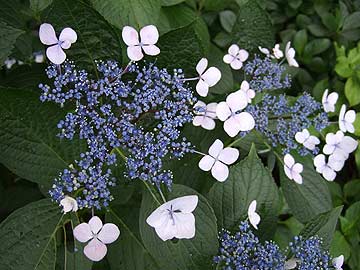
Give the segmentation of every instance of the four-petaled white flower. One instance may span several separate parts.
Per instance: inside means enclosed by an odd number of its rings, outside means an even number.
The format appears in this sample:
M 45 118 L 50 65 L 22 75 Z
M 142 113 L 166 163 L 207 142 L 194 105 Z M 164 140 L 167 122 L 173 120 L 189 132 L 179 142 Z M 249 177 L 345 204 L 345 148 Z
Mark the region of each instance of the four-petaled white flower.
M 211 87 L 218 83 L 221 78 L 221 73 L 219 69 L 215 67 L 210 67 L 210 68 L 206 70 L 206 69 L 208 65 L 208 61 L 206 58 L 202 58 L 198 63 L 196 67 L 196 71 L 198 72 L 199 76 L 199 80 L 196 86 L 196 90 L 199 95 L 203 97 L 206 97 L 208 93 L 209 89 L 209 87 Z
M 248 131 L 253 129 L 255 125 L 255 121 L 253 117 L 250 113 L 246 112 L 238 112 L 246 107 L 248 103 L 248 99 L 247 94 L 243 91 L 239 90 L 233 93 L 232 93 L 226 98 L 226 102 L 220 102 L 217 106 L 216 110 L 216 114 L 219 120 L 224 121 L 224 129 L 227 134 L 231 137 L 235 137 L 240 131 Z
M 84 248 L 84 253 L 90 260 L 94 261 L 98 261 L 102 260 L 105 256 L 107 252 L 107 248 L 105 244 L 109 244 L 117 240 L 120 234 L 118 227 L 114 224 L 110 223 L 103 224 L 100 218 L 95 216 L 90 219 L 88 223 L 81 223 L 75 227 L 73 233 L 75 238 L 80 242 L 84 243 L 89 242 Z
M 160 54 L 160 49 L 155 45 L 159 38 L 159 33 L 155 25 L 148 25 L 140 29 L 140 41 L 139 38 L 139 34 L 134 28 L 129 26 L 125 26 L 122 31 L 122 36 L 123 40 L 128 47 L 127 50 L 127 54 L 130 60 L 135 61 L 140 61 L 144 56 L 143 51 L 148 55 L 154 56 Z
M 151 213 L 146 220 L 149 225 L 154 228 L 158 236 L 164 241 L 174 238 L 183 239 L 189 239 L 195 237 L 195 218 L 192 213 L 195 209 L 198 203 L 198 195 L 189 195 L 174 199 L 163 204 Z
M 328 133 L 326 136 L 326 143 L 323 149 L 324 154 L 337 156 L 339 160 L 340 159 L 346 160 L 348 158 L 349 154 L 353 152 L 357 148 L 358 144 L 356 140 L 349 136 L 345 136 L 343 132 L 341 131 L 337 131 L 336 134 L 332 133 Z
M 63 208 L 64 213 L 67 213 L 71 211 L 76 212 L 78 210 L 78 206 L 77 201 L 73 198 L 69 196 L 65 195 L 65 196 L 60 202 L 60 204 Z
M 338 93 L 334 92 L 328 94 L 328 89 L 326 89 L 323 94 L 322 99 L 322 104 L 325 112 L 335 112 L 335 105 L 338 99 Z
M 242 49 L 240 49 L 238 45 L 234 44 L 229 47 L 228 52 L 223 58 L 223 60 L 226 64 L 230 64 L 231 68 L 235 70 L 239 70 L 243 66 L 243 62 L 244 62 L 248 59 L 249 55 L 249 54 L 246 50 Z
M 251 101 L 255 96 L 255 91 L 251 89 L 250 90 L 250 86 L 249 83 L 245 80 L 243 81 L 242 82 L 240 87 L 240 91 L 243 91 L 246 95 L 248 103 L 251 103 Z
M 257 225 L 259 224 L 261 219 L 259 214 L 257 212 L 256 214 L 257 201 L 255 200 L 253 200 L 250 204 L 248 208 L 248 217 L 251 224 L 255 229 L 258 229 Z
M 324 155 L 322 154 L 318 154 L 314 159 L 314 164 L 317 172 L 323 175 L 324 178 L 329 181 L 333 181 L 334 180 L 336 176 L 336 172 L 335 171 L 332 167 L 330 162 L 326 163 L 326 160 Z
M 55 30 L 52 25 L 47 23 L 43 23 L 40 27 L 39 32 L 39 36 L 42 43 L 46 45 L 52 45 L 46 49 L 46 55 L 50 61 L 55 64 L 60 64 L 64 62 L 66 58 L 66 55 L 63 49 L 69 49 L 72 43 L 75 43 L 77 39 L 77 35 L 75 31 L 71 28 L 65 28 L 60 32 L 59 40 L 56 36 Z
M 215 128 L 215 123 L 214 119 L 216 119 L 216 111 L 217 103 L 210 103 L 206 105 L 203 101 L 198 101 L 194 106 L 194 110 L 196 115 L 193 120 L 193 125 L 196 126 L 200 126 L 204 128 L 204 129 L 211 130 Z
M 320 144 L 320 141 L 316 136 L 310 135 L 309 131 L 307 129 L 303 129 L 301 132 L 297 132 L 295 135 L 295 138 L 297 142 L 304 145 L 304 147 L 305 147 L 310 150 L 314 150 L 316 146 L 316 145 Z
M 356 118 L 356 114 L 354 110 L 350 110 L 346 112 L 346 106 L 347 105 L 343 104 L 340 111 L 339 116 L 339 127 L 341 131 L 346 132 L 354 133 L 355 130 L 353 124 Z
M 210 147 L 208 151 L 209 155 L 205 155 L 199 162 L 199 168 L 205 171 L 211 171 L 213 177 L 217 180 L 221 182 L 225 181 L 229 175 L 229 170 L 227 165 L 231 165 L 237 160 L 239 156 L 239 152 L 237 149 L 229 147 L 224 148 L 222 141 L 217 138 L 214 143 Z
M 341 270 L 344 268 L 342 268 L 344 261 L 344 257 L 345 256 L 341 255 L 340 256 L 333 258 L 332 263 L 335 269 L 337 270 Z
M 295 161 L 293 157 L 289 154 L 286 154 L 284 157 L 284 171 L 287 177 L 292 180 L 299 184 L 302 184 L 303 181 L 302 180 L 301 172 L 303 171 L 303 165 L 299 163 L 295 163 Z
M 291 48 L 291 42 L 289 41 L 286 46 L 285 51 L 285 56 L 289 65 L 290 66 L 299 67 L 299 66 L 296 60 L 295 59 L 295 52 L 294 48 Z
M 277 43 L 273 49 L 272 49 L 274 57 L 277 59 L 281 59 L 284 55 L 280 48 L 280 45 L 278 44 Z

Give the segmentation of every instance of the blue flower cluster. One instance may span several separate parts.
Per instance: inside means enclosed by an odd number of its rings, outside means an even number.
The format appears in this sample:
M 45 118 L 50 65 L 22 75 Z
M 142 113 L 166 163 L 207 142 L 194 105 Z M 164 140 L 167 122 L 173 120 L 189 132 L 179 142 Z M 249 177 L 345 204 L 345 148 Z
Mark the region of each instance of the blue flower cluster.
M 214 257 L 214 262 L 219 265 L 217 269 L 232 270 L 250 270 L 254 269 L 261 270 L 283 270 L 285 265 L 286 257 L 281 251 L 279 247 L 273 242 L 265 242 L 263 245 L 250 229 L 250 224 L 246 221 L 240 223 L 239 229 L 241 229 L 233 235 L 229 231 L 225 230 L 222 231 L 219 237 L 220 242 L 219 255 Z
M 323 250 L 321 246 L 322 242 L 320 238 L 314 236 L 309 238 L 310 239 L 305 239 L 300 236 L 296 236 L 293 241 L 289 245 L 290 250 L 297 262 L 297 269 L 302 270 L 323 270 L 330 269 L 330 256 L 328 252 Z
M 300 236 L 296 236 L 286 249 L 282 251 L 277 244 L 271 241 L 266 241 L 265 243 L 261 243 L 251 230 L 248 221 L 242 221 L 239 227 L 239 231 L 233 234 L 226 230 L 222 230 L 219 236 L 220 243 L 219 254 L 213 258 L 217 268 L 215 269 L 232 270 L 284 270 L 286 263 L 290 258 L 294 259 L 297 263 L 296 269 L 301 270 L 325 270 L 332 269 L 330 265 L 331 259 L 328 252 L 322 249 L 321 244 L 321 239 L 316 236 L 305 239 Z M 288 259 L 285 254 L 289 255 Z
M 265 90 L 269 90 L 289 88 L 291 85 L 291 77 L 287 74 L 284 76 L 285 67 L 278 63 L 267 57 L 263 59 L 255 55 L 255 58 L 251 61 L 247 61 L 244 67 L 245 74 L 251 78 L 246 78 L 250 85 L 250 88 L 257 92 L 260 92 Z
M 78 133 L 80 138 L 86 141 L 87 149 L 73 165 L 63 171 L 56 180 L 50 193 L 54 200 L 59 201 L 68 193 L 75 195 L 80 208 L 85 207 L 93 207 L 100 208 L 107 205 L 113 199 L 108 188 L 115 185 L 115 180 L 112 176 L 111 167 L 116 165 L 117 157 L 115 153 L 119 153 L 126 162 L 126 170 L 124 174 L 130 179 L 141 179 L 157 186 L 163 183 L 170 189 L 172 184 L 172 172 L 163 169 L 163 157 L 180 158 L 187 152 L 191 151 L 191 144 L 181 136 L 179 128 L 193 119 L 192 106 L 196 100 L 193 96 L 192 91 L 183 84 L 183 74 L 181 70 L 175 70 L 172 76 L 164 69 L 159 69 L 154 64 L 149 64 L 141 68 L 134 63 L 123 70 L 116 61 L 100 62 L 96 63 L 100 79 L 95 80 L 91 79 L 85 70 L 77 70 L 73 63 L 65 61 L 60 70 L 58 66 L 52 65 L 47 68 L 47 76 L 54 79 L 54 86 L 40 85 L 42 92 L 41 101 L 52 101 L 62 105 L 68 101 L 75 106 L 74 110 L 68 113 L 58 124 L 60 138 L 73 139 L 74 135 Z
M 283 154 L 289 153 L 291 149 L 298 149 L 298 151 L 302 156 L 309 154 L 309 150 L 296 142 L 295 137 L 296 133 L 308 128 L 313 127 L 318 131 L 320 131 L 329 125 L 328 116 L 322 109 L 322 105 L 318 102 L 308 93 L 304 93 L 292 104 L 287 100 L 285 95 L 273 96 L 269 94 L 265 94 L 261 102 L 255 105 L 250 105 L 245 109 L 255 118 L 255 129 L 266 136 L 274 147 L 281 146 L 282 148 Z M 316 155 L 319 150 L 317 147 L 312 152 Z

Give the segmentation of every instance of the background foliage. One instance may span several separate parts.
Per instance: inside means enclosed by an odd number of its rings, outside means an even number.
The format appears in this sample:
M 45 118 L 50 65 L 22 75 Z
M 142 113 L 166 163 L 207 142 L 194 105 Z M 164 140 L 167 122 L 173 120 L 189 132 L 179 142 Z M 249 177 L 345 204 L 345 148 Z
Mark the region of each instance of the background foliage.
M 49 201 L 47 192 L 55 176 L 78 156 L 83 146 L 79 140 L 61 141 L 56 137 L 56 124 L 68 110 L 51 104 L 42 104 L 39 100 L 38 84 L 47 80 L 44 74 L 45 64 L 35 64 L 33 53 L 44 50 L 37 37 L 38 26 L 43 22 L 50 22 L 58 29 L 69 26 L 77 30 L 79 40 L 68 53 L 68 57 L 98 76 L 93 61 L 97 59 L 115 59 L 127 65 L 125 48 L 120 37 L 123 25 L 131 25 L 138 28 L 153 23 L 159 28 L 161 53 L 157 59 L 157 65 L 170 69 L 182 67 L 189 78 L 195 75 L 195 63 L 203 56 L 208 56 L 211 64 L 222 70 L 222 80 L 212 89 L 207 101 L 219 100 L 239 86 L 239 77 L 222 62 L 222 57 L 230 44 L 235 43 L 252 52 L 258 53 L 257 46 L 270 48 L 276 43 L 284 44 L 290 40 L 295 48 L 301 68 L 288 70 L 293 76 L 293 87 L 286 92 L 293 97 L 304 91 L 311 92 L 319 101 L 325 87 L 340 93 L 340 103 L 347 103 L 359 112 L 360 96 L 360 0 L 289 0 L 99 0 L 80 1 L 66 0 L 0 0 L 0 64 L 10 57 L 19 60 L 10 70 L 3 65 L 0 71 L 0 222 L 0 269 L 64 269 L 64 253 L 67 252 L 67 269 L 164 269 L 171 264 L 174 269 L 211 269 L 211 257 L 217 253 L 217 231 L 223 226 L 234 228 L 246 215 L 246 207 L 253 198 L 262 199 L 260 212 L 263 219 L 258 233 L 262 240 L 273 238 L 284 247 L 294 234 L 321 235 L 334 256 L 344 254 L 349 269 L 360 269 L 360 150 L 347 162 L 346 167 L 334 183 L 328 183 L 314 171 L 311 160 L 301 160 L 305 164 L 304 185 L 297 185 L 287 179 L 275 164 L 274 154 L 257 156 L 256 151 L 263 148 L 261 141 L 249 139 L 235 145 L 242 149 L 241 158 L 247 157 L 231 168 L 230 177 L 225 183 L 217 183 L 207 174 L 197 168 L 198 157 L 188 156 L 179 162 L 169 162 L 168 167 L 174 171 L 175 186 L 170 196 L 200 193 L 200 203 L 195 213 L 197 220 L 197 235 L 193 240 L 161 242 L 143 220 L 153 208 L 150 199 L 138 183 L 130 183 L 123 179 L 120 163 L 117 170 L 118 186 L 113 189 L 115 200 L 103 216 L 120 227 L 121 236 L 117 242 L 109 246 L 109 253 L 104 261 L 92 265 L 80 252 L 74 252 L 74 242 L 69 229 L 80 222 L 76 215 L 61 217 L 58 207 Z M 218 128 L 213 133 L 189 126 L 184 131 L 192 142 L 202 151 L 206 151 L 216 137 L 226 140 L 226 135 Z M 358 115 L 355 134 L 360 137 L 360 119 Z

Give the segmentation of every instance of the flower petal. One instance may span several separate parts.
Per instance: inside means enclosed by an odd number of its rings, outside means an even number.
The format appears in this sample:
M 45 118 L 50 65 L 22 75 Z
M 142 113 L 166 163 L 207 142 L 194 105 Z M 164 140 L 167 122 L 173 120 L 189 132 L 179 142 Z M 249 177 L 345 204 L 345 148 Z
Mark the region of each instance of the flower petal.
M 134 28 L 129 26 L 125 26 L 122 31 L 122 36 L 123 40 L 126 45 L 131 46 L 138 45 L 139 43 L 139 37 L 138 33 Z
M 71 43 L 75 43 L 77 40 L 77 35 L 75 31 L 71 28 L 67 27 L 68 28 L 64 28 L 61 32 L 59 38 L 60 41 L 69 41 Z
M 161 226 L 157 227 L 155 227 L 155 230 L 160 239 L 161 239 L 164 241 L 169 240 L 175 237 L 176 231 L 176 229 L 175 224 L 171 218 L 169 218 L 165 220 L 165 221 Z
M 229 174 L 229 170 L 227 166 L 221 162 L 220 161 L 216 161 L 214 165 L 211 170 L 211 172 L 213 177 L 220 182 L 222 182 L 226 180 L 228 178 Z
M 240 114 L 236 114 L 234 117 L 239 124 L 239 127 L 240 131 L 247 131 L 252 130 L 255 126 L 255 121 L 253 117 L 250 113 L 246 112 L 241 112 Z
M 196 70 L 200 76 L 201 75 L 202 75 L 206 69 L 208 65 L 208 60 L 206 58 L 202 58 L 198 63 L 196 66 Z
M 235 56 L 238 54 L 240 49 L 238 45 L 237 44 L 233 44 L 229 47 L 228 52 L 229 54 Z
M 50 45 L 57 44 L 58 40 L 54 29 L 52 25 L 47 23 L 44 23 L 40 25 L 39 34 L 40 40 L 43 44 L 48 45 Z
M 84 253 L 86 256 L 88 258 L 93 261 L 97 262 L 103 259 L 105 256 L 107 252 L 107 248 L 106 245 L 101 242 L 97 239 L 96 238 L 92 240 L 84 247 Z
M 215 127 L 215 121 L 211 118 L 207 117 L 203 117 L 203 122 L 202 120 L 201 127 L 203 127 L 205 129 L 209 130 L 213 130 Z
M 293 157 L 289 154 L 286 154 L 284 157 L 284 162 L 287 167 L 292 168 L 292 167 L 295 163 L 295 161 Z
M 241 62 L 243 62 L 247 60 L 249 56 L 249 54 L 246 50 L 242 49 L 241 49 L 238 54 L 238 57 Z
M 219 69 L 215 67 L 210 67 L 206 72 L 201 75 L 202 78 L 208 85 L 210 87 L 214 86 L 221 78 L 221 73 Z
M 168 219 L 170 219 L 169 213 L 168 212 L 166 208 L 169 204 L 167 203 L 166 205 L 162 205 L 156 209 L 150 214 L 146 220 L 146 221 L 150 226 L 155 228 L 161 226 L 166 223 Z
M 231 116 L 230 118 L 225 121 L 223 127 L 224 127 L 224 131 L 231 137 L 235 137 L 240 131 L 240 124 L 235 117 L 236 116 Z
M 206 171 L 210 171 L 215 162 L 215 159 L 212 157 L 208 155 L 207 155 L 203 157 L 202 158 L 199 163 L 198 165 L 201 170 Z
M 49 60 L 53 63 L 58 65 L 64 62 L 66 58 L 66 55 L 60 46 L 57 44 L 47 48 L 46 53 L 47 56 Z
M 217 116 L 219 120 L 224 121 L 228 119 L 231 115 L 231 111 L 227 103 L 225 102 L 221 102 L 217 105 L 216 110 L 216 116 Z
M 221 140 L 217 139 L 214 142 L 209 148 L 208 152 L 212 157 L 217 158 L 223 149 L 224 146 Z
M 74 228 L 73 233 L 75 238 L 80 242 L 84 243 L 88 241 L 93 238 L 93 235 L 90 227 L 88 223 L 81 223 Z
M 255 212 L 250 215 L 249 216 L 249 220 L 252 226 L 256 229 L 258 229 L 257 225 L 260 223 L 261 218 L 259 214 Z
M 203 97 L 206 97 L 208 93 L 209 90 L 209 86 L 208 85 L 204 80 L 200 78 L 196 86 L 196 90 L 199 95 Z
M 219 160 L 228 165 L 234 164 L 233 163 L 238 159 L 239 155 L 239 151 L 236 148 L 226 147 L 228 148 L 224 148 L 220 153 L 218 157 Z
M 140 30 L 140 36 L 142 45 L 143 44 L 148 44 L 153 45 L 158 41 L 159 37 L 159 33 L 157 27 L 153 25 L 147 25 Z
M 234 59 L 235 58 L 231 55 L 229 54 L 225 54 L 227 55 L 224 55 L 223 60 L 226 64 L 230 64 Z
M 116 241 L 120 234 L 120 231 L 118 227 L 114 224 L 110 223 L 105 223 L 98 235 L 98 239 L 103 243 L 105 244 L 109 244 L 115 241 Z
M 174 219 L 175 223 L 176 231 L 174 236 L 179 239 L 190 239 L 194 237 L 195 235 L 195 218 L 193 214 L 191 213 L 174 213 Z
M 144 55 L 143 54 L 140 46 L 129 46 L 127 49 L 127 54 L 130 60 L 137 61 L 141 60 L 142 59 Z
M 96 216 L 93 216 L 89 221 L 88 223 L 90 227 L 92 232 L 95 234 L 96 234 L 100 231 L 103 226 L 103 224 L 100 218 Z
M 146 46 L 142 46 L 142 48 L 147 55 L 149 55 L 154 56 L 159 54 L 160 53 L 160 49 L 155 45 L 144 45 Z
M 168 202 L 168 203 L 172 205 L 172 209 L 175 211 L 178 210 L 182 212 L 183 213 L 190 213 L 194 211 L 197 206 L 198 202 L 198 196 L 196 195 L 186 195 L 188 196 L 184 196 L 176 198 Z
M 226 101 L 227 104 L 231 110 L 234 113 L 245 108 L 248 104 L 248 99 L 246 93 L 246 92 L 240 90 L 232 93 L 227 96 Z
M 237 70 L 241 69 L 243 65 L 243 64 L 239 59 L 235 58 L 231 61 L 230 65 L 232 69 Z

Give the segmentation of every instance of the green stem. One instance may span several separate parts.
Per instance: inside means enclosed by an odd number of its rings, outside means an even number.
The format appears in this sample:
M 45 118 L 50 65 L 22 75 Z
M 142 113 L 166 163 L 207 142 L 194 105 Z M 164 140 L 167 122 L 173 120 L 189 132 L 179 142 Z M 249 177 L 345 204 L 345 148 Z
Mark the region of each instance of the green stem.
M 115 151 L 119 154 L 124 161 L 126 161 L 127 158 L 126 157 L 120 150 L 117 146 L 116 148 L 115 148 L 110 152 L 113 153 Z
M 162 192 L 161 189 L 162 188 L 159 188 L 159 192 L 162 199 L 165 204 L 166 202 L 166 201 L 165 197 Z
M 283 165 L 284 165 L 284 162 L 282 157 L 271 147 L 268 143 L 264 141 L 264 143 L 268 148 L 268 149 L 274 153 L 274 154 Z
M 147 182 L 146 181 L 142 181 L 152 196 L 155 201 L 156 201 L 159 206 L 161 205 L 160 201 L 158 200 L 156 196 L 151 189 L 151 188 Z
M 225 147 L 230 147 L 242 140 L 244 137 L 239 137 L 239 138 L 235 140 Z
M 64 270 L 68 269 L 67 268 L 67 239 L 65 226 L 63 226 L 64 238 Z

